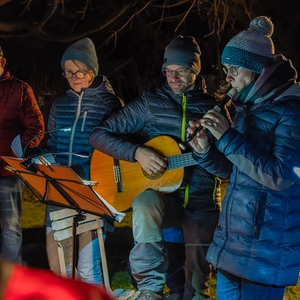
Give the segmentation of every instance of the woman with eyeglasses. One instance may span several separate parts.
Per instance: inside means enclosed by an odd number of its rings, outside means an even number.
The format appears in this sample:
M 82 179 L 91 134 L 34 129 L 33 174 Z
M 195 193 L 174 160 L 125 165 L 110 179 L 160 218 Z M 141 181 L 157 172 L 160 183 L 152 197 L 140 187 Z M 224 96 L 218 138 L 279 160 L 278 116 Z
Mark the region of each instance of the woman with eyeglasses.
M 273 23 L 266 17 L 257 17 L 251 22 L 248 30 L 243 31 L 231 39 L 224 49 L 221 59 L 226 75 L 226 81 L 238 91 L 232 99 L 236 112 L 231 128 L 223 116 L 214 110 L 210 110 L 198 123 L 207 128 L 218 141 L 216 147 L 210 147 L 206 154 L 198 155 L 201 149 L 208 147 L 208 141 L 203 130 L 191 142 L 195 152 L 195 159 L 209 172 L 216 175 L 222 171 L 222 161 L 214 159 L 216 153 L 222 152 L 232 164 L 232 171 L 223 201 L 219 224 L 207 254 L 206 259 L 218 270 L 217 281 L 217 300 L 243 299 L 254 300 L 265 299 L 276 300 L 284 298 L 285 287 L 297 285 L 300 268 L 300 241 L 299 237 L 300 223 L 300 182 L 293 169 L 300 166 L 300 87 L 296 82 L 297 74 L 290 61 L 281 55 L 275 55 L 273 43 L 270 37 L 273 32 Z M 191 122 L 190 135 L 197 128 Z
M 61 62 L 61 67 L 64 69 L 62 74 L 69 84 L 70 88 L 61 96 L 56 99 L 52 106 L 49 117 L 48 124 L 48 131 L 53 130 L 47 143 L 48 149 L 53 153 L 62 153 L 56 156 L 56 162 L 70 167 L 83 179 L 90 180 L 90 156 L 94 149 L 90 146 L 88 141 L 91 130 L 102 122 L 102 119 L 113 111 L 122 107 L 121 102 L 114 92 L 106 77 L 98 74 L 99 66 L 94 44 L 89 38 L 84 38 L 71 45 L 64 53 Z M 95 231 L 91 231 L 79 235 L 79 255 L 77 267 L 80 280 L 96 285 L 102 286 L 102 274 L 100 264 L 101 260 L 98 239 Z M 60 270 L 58 258 L 58 249 L 57 244 L 54 240 L 49 217 L 50 212 L 59 208 L 47 205 L 46 217 L 47 235 L 46 241 L 48 259 L 50 268 L 55 274 L 60 274 Z M 72 253 L 70 238 L 61 242 L 65 251 L 65 257 L 67 269 L 67 275 L 71 277 Z M 72 131 L 54 130 L 60 128 L 70 128 Z M 75 155 L 79 152 L 85 155 Z

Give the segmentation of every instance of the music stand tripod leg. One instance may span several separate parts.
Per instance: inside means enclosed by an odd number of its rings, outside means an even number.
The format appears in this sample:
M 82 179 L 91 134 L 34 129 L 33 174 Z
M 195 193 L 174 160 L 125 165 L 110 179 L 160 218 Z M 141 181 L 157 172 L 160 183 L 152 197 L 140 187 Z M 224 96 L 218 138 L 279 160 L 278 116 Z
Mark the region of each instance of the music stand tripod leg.
M 82 214 L 80 211 L 78 214 L 73 217 L 72 234 L 73 239 L 72 240 L 72 278 L 76 279 L 75 278 L 75 270 L 77 266 L 78 258 L 78 241 L 77 232 L 77 228 L 79 221 L 82 221 L 86 219 L 86 216 L 82 215 Z
M 110 285 L 108 271 L 107 263 L 106 258 L 105 248 L 104 247 L 103 232 L 102 228 L 99 228 L 97 231 L 98 238 L 100 251 L 101 256 L 101 260 L 102 270 L 104 282 L 105 289 L 110 292 L 112 292 Z
M 63 248 L 60 242 L 58 242 L 58 253 L 60 268 L 61 274 L 63 278 L 67 278 L 66 268 L 64 254 Z

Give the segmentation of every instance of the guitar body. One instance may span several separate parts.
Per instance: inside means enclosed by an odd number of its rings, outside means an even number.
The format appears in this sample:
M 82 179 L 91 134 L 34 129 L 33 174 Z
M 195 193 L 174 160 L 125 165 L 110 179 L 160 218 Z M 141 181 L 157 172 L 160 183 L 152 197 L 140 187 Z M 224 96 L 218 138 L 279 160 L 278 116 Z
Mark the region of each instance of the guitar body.
M 142 169 L 138 162 L 134 163 L 120 160 L 116 161 L 119 163 L 119 168 L 114 166 L 115 162 L 113 158 L 97 150 L 94 150 L 91 160 L 91 181 L 98 181 L 98 185 L 94 186 L 93 189 L 118 211 L 122 212 L 130 209 L 133 199 L 141 192 L 149 188 L 164 193 L 170 193 L 178 189 L 183 179 L 184 171 L 183 167 L 178 169 L 168 170 L 161 174 L 155 175 L 150 175 Z M 182 154 L 178 145 L 172 138 L 165 136 L 159 136 L 145 143 L 145 146 L 151 148 L 161 155 L 167 157 Z M 118 190 L 118 186 L 116 182 L 116 170 L 121 179 L 122 191 Z

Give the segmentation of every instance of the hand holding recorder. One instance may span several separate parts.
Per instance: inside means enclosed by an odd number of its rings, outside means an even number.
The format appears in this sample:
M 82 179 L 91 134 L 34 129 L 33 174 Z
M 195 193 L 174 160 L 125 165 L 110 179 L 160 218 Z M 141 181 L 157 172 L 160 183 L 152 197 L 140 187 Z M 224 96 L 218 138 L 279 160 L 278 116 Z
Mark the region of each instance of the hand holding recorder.
M 205 133 L 205 128 L 209 130 L 216 139 L 219 139 L 230 127 L 230 125 L 226 119 L 221 113 L 221 111 L 226 103 L 235 95 L 236 89 L 232 88 L 220 102 L 211 110 L 206 113 L 203 118 L 197 121 L 190 121 L 189 123 L 190 127 L 188 129 L 188 133 L 189 135 L 187 140 L 189 141 L 190 145 L 196 152 L 200 154 L 204 154 L 209 148 L 209 142 L 207 137 Z

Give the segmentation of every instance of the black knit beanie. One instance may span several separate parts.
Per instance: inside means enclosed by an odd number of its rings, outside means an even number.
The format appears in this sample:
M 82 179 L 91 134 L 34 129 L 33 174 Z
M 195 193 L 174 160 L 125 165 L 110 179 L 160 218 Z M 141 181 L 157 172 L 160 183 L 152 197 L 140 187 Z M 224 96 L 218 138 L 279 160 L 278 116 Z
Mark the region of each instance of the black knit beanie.
M 201 67 L 200 57 L 201 53 L 200 48 L 196 41 L 195 41 L 194 37 L 190 36 L 182 37 L 184 36 L 179 35 L 170 42 L 165 49 L 164 58 L 162 67 L 163 69 L 170 65 L 175 65 L 184 66 L 189 68 L 197 75 L 199 74 Z

